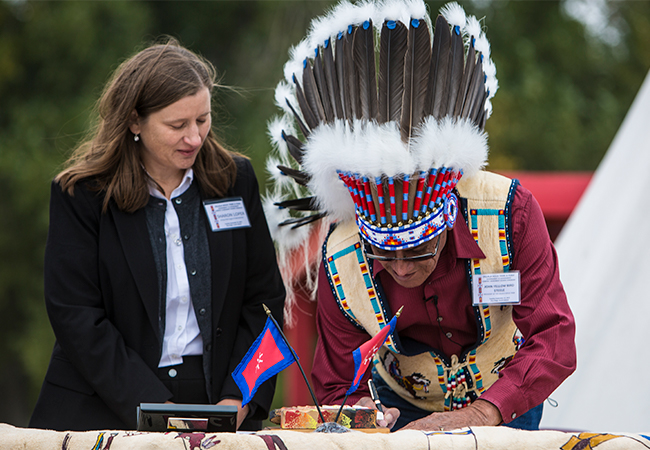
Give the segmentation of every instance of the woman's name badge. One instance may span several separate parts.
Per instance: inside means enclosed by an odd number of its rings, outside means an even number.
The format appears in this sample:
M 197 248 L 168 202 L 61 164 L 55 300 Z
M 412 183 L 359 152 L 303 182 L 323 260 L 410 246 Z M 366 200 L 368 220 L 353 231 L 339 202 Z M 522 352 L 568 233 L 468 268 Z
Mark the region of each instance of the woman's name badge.
M 520 275 L 519 271 L 510 271 L 505 273 L 485 274 L 475 274 L 472 281 L 473 289 L 473 305 L 505 305 L 520 304 L 521 300 L 520 289 Z
M 203 202 L 204 207 L 213 232 L 243 228 L 247 228 L 251 226 L 244 204 L 243 199 L 239 197 L 231 198 L 217 200 L 207 200 Z

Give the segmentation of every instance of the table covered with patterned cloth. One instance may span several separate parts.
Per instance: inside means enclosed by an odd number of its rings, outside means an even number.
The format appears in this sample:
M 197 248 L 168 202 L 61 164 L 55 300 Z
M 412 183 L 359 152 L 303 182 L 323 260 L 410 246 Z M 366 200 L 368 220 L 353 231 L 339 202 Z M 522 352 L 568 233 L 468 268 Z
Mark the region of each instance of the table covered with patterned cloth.
M 0 423 L 0 450 L 24 449 L 35 450 L 137 450 L 141 449 L 154 450 L 160 449 L 199 450 L 209 449 L 218 450 L 259 450 L 330 449 L 349 450 L 372 449 L 398 450 L 409 449 L 466 450 L 483 449 L 545 449 L 571 450 L 592 449 L 602 450 L 623 449 L 650 449 L 650 435 L 625 433 L 576 433 L 556 431 L 527 431 L 511 429 L 506 427 L 479 427 L 451 432 L 428 432 L 405 430 L 392 433 L 366 433 L 355 431 L 339 434 L 331 434 L 282 430 L 267 430 L 256 433 L 183 433 L 177 432 L 157 433 L 111 430 L 80 432 L 60 432 L 16 427 Z

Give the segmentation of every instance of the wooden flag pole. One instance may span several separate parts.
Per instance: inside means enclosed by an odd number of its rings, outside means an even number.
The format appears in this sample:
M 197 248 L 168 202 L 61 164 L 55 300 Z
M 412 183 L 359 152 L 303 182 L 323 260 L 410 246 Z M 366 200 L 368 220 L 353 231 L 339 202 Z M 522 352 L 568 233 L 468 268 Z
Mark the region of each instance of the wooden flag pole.
M 318 402 L 311 386 L 302 367 L 296 354 L 292 347 L 289 343 L 281 328 L 273 316 L 269 308 L 264 304 L 263 305 L 264 309 L 267 315 L 273 322 L 279 331 L 281 336 L 290 350 L 294 359 L 295 360 L 306 383 L 312 398 L 314 402 L 322 422 L 324 425 L 325 421 L 323 415 Z

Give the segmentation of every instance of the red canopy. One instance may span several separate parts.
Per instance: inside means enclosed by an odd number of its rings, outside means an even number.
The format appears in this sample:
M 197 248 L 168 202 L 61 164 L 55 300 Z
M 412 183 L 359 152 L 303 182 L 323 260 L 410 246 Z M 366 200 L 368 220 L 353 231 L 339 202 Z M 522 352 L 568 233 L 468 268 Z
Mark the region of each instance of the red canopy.
M 524 187 L 531 191 L 539 203 L 547 221 L 566 221 L 578 202 L 591 179 L 593 172 L 539 172 L 511 171 L 513 172 L 498 172 L 510 178 L 517 178 Z

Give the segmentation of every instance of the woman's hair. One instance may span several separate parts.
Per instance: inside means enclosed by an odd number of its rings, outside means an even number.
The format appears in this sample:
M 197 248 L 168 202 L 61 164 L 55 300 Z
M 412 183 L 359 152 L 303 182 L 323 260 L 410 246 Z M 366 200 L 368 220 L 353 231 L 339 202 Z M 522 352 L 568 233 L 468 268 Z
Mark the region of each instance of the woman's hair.
M 133 111 L 137 112 L 138 118 L 145 118 L 187 96 L 194 95 L 204 88 L 208 88 L 211 94 L 216 82 L 216 72 L 211 63 L 183 47 L 174 38 L 169 38 L 166 43 L 153 45 L 141 51 L 120 65 L 105 88 L 98 104 L 99 122 L 88 139 L 77 147 L 66 164 L 66 168 L 55 178 L 72 196 L 76 182 L 88 178 L 93 178 L 93 188 L 105 192 L 104 211 L 107 207 L 109 200 L 113 199 L 122 211 L 133 212 L 145 206 L 149 200 L 148 175 L 144 169 L 141 159 L 142 142 L 135 142 L 129 126 L 133 120 Z M 222 146 L 211 128 L 192 168 L 204 194 L 210 196 L 224 196 L 236 177 L 236 166 L 231 153 Z

